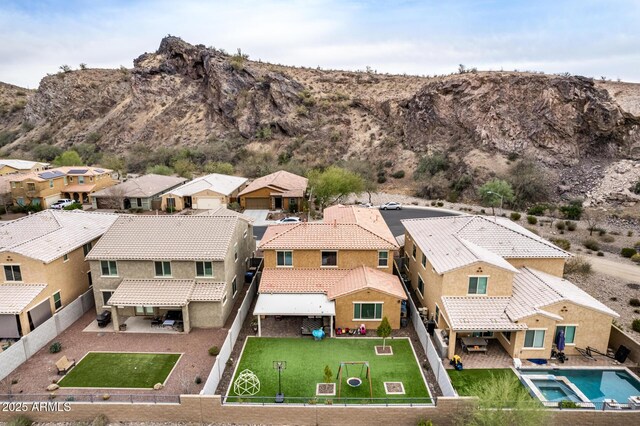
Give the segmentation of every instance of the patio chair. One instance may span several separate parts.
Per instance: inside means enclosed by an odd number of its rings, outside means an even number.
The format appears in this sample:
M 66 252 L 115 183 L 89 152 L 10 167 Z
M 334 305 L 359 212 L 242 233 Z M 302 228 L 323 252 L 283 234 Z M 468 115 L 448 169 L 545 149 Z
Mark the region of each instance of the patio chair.
M 61 358 L 55 363 L 58 370 L 58 374 L 66 374 L 71 368 L 75 366 L 76 363 L 75 360 L 69 360 L 66 356 L 66 355 Z

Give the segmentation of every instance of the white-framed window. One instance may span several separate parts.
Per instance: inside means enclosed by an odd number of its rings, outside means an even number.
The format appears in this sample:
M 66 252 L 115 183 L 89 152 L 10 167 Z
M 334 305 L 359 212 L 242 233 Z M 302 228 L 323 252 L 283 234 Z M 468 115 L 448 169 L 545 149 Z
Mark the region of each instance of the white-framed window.
M 79 176 L 78 178 L 78 182 L 79 184 L 83 184 L 85 183 L 84 176 Z
M 277 251 L 276 253 L 277 261 L 276 266 L 281 267 L 292 267 L 293 265 L 293 252 L 291 251 Z
M 35 183 L 29 182 L 27 184 L 27 191 L 34 191 L 36 190 L 36 186 Z
M 234 276 L 233 280 L 232 281 L 232 297 L 236 297 L 235 296 L 237 293 L 237 276 Z
M 109 290 L 111 291 L 102 290 L 103 306 L 104 307 L 108 307 L 108 302 L 112 296 L 114 292 L 115 291 Z
M 117 262 L 112 260 L 108 261 L 101 261 L 101 275 L 104 276 L 118 276 L 117 266 Z
M 501 333 L 503 337 L 506 341 L 510 343 L 511 342 L 511 338 L 512 332 L 510 331 L 502 331 Z
M 476 294 L 487 295 L 487 285 L 488 277 L 484 276 L 475 276 L 473 277 L 469 277 L 468 294 Z
M 135 308 L 135 312 L 136 316 L 150 316 L 154 315 L 154 308 L 150 306 L 136 306 Z
M 5 280 L 8 281 L 17 282 L 21 282 L 22 280 L 21 269 L 20 265 L 4 265 Z
M 338 266 L 337 259 L 338 254 L 337 251 L 321 251 L 321 267 L 336 267 Z
M 62 308 L 62 304 L 61 295 L 60 291 L 57 291 L 57 292 L 53 294 L 54 305 L 55 311 L 57 311 Z
M 196 263 L 195 261 L 196 267 L 196 277 L 213 277 L 213 262 L 209 261 L 197 261 Z
M 481 337 L 492 338 L 494 335 L 495 334 L 491 331 L 476 331 L 472 332 L 472 337 Z
M 354 302 L 354 320 L 378 320 L 382 319 L 383 313 L 383 302 Z
M 234 246 L 234 261 L 237 262 L 238 258 L 238 250 L 237 243 L 235 243 Z
M 158 277 L 171 277 L 172 273 L 171 272 L 171 262 L 169 261 L 156 261 L 154 262 L 155 270 L 155 276 Z
M 54 186 L 54 181 L 55 180 L 51 179 L 49 181 L 49 188 L 53 188 Z
M 243 239 L 246 239 L 248 235 L 248 231 L 246 229 L 243 234 Z
M 67 262 L 69 259 L 69 255 L 67 254 L 69 253 L 63 255 L 63 262 Z
M 14 190 L 16 187 L 16 182 L 11 182 L 11 186 Z
M 559 332 L 564 330 L 565 336 L 565 345 L 571 345 L 575 344 L 575 340 L 576 326 L 574 325 L 557 325 L 556 330 L 554 342 L 557 342 Z
M 524 348 L 544 348 L 545 330 L 543 329 L 536 329 L 534 330 L 526 330 L 525 335 Z
M 424 297 L 424 282 L 420 275 L 418 273 L 418 287 L 417 285 L 418 290 L 423 297 Z
M 387 251 L 378 251 L 378 267 L 380 268 L 384 268 L 388 267 L 389 256 L 389 252 Z
M 223 295 L 222 302 L 223 307 L 227 302 L 227 295 L 226 293 Z
M 92 243 L 90 242 L 83 245 L 83 253 L 85 257 L 86 257 L 88 253 L 89 253 L 92 248 Z
M 417 246 L 414 241 L 414 243 L 412 245 L 412 255 L 414 261 L 416 258 Z
M 65 187 L 67 184 L 68 186 L 68 180 L 67 176 L 64 176 L 63 179 Z
M 426 257 L 424 253 L 422 255 L 421 264 L 422 262 L 422 266 L 425 270 L 426 268 Z

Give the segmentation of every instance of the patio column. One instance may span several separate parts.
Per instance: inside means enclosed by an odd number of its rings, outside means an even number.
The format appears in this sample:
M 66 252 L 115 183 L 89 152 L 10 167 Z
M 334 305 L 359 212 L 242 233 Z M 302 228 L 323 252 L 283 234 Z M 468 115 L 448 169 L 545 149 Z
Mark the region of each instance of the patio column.
M 455 331 L 451 330 L 450 329 L 449 336 L 448 357 L 448 359 L 452 359 L 455 354 L 456 342 L 456 337 L 457 333 Z
M 330 318 L 330 337 L 334 337 L 334 333 L 333 320 L 333 315 L 331 315 Z
M 182 307 L 183 327 L 183 332 L 188 333 L 190 332 L 190 328 L 189 309 L 188 304 Z
M 257 315 L 258 329 L 258 337 L 261 337 L 261 320 L 260 315 Z
M 111 307 L 112 316 L 112 320 L 114 329 L 115 332 L 119 331 L 119 324 L 120 326 L 119 320 L 118 311 L 117 307 Z

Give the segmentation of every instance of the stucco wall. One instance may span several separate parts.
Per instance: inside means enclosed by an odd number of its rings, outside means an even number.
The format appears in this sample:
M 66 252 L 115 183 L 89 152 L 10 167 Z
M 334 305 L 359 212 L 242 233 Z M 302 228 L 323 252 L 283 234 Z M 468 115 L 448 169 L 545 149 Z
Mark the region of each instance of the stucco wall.
M 191 302 L 189 305 L 189 316 L 191 323 L 191 327 L 202 328 L 209 328 L 222 327 L 224 324 L 224 319 L 222 315 L 221 302 Z
M 393 267 L 393 252 L 389 250 L 389 256 L 388 267 L 384 268 L 378 268 L 378 250 L 338 250 L 337 258 L 338 264 L 337 269 L 352 269 L 364 265 L 388 273 L 392 273 Z M 321 250 L 293 250 L 293 268 L 297 269 L 302 268 L 321 268 Z M 264 250 L 264 256 L 265 268 L 276 268 L 276 252 L 282 250 Z
M 336 314 L 335 322 L 337 327 L 344 328 L 344 327 L 355 328 L 364 323 L 367 329 L 372 331 L 380 325 L 381 320 L 364 320 L 360 319 L 354 320 L 353 316 L 354 312 L 354 302 L 383 302 L 382 317 L 386 316 L 392 328 L 396 329 L 400 328 L 400 316 L 401 300 L 395 297 L 370 289 L 366 289 L 361 291 L 341 297 L 337 298 L 335 302 Z
M 517 268 L 527 267 L 541 271 L 555 276 L 562 277 L 564 272 L 565 258 L 528 258 L 526 259 L 506 259 L 510 264 Z

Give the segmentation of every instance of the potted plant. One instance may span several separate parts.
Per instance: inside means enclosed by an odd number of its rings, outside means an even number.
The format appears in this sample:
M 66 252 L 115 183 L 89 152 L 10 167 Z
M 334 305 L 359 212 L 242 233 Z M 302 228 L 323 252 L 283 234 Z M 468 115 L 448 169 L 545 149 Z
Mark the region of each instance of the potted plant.
M 257 333 L 258 331 L 258 320 L 254 318 L 251 322 L 250 324 L 253 331 L 253 332 Z

